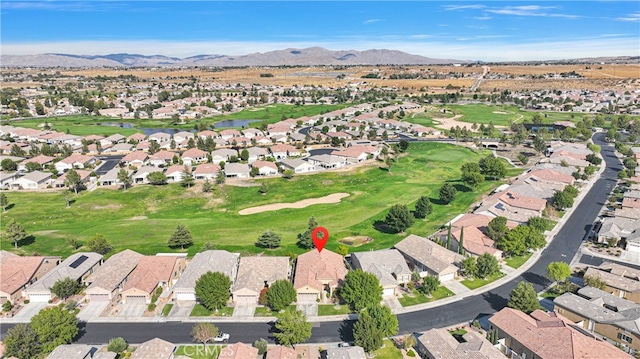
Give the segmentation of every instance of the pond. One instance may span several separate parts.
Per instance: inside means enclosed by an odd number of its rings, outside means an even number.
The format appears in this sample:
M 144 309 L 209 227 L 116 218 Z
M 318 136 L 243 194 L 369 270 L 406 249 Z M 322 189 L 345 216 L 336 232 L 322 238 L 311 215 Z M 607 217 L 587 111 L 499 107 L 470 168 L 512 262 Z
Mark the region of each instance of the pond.
M 248 127 L 250 123 L 259 122 L 262 120 L 248 119 L 236 119 L 234 120 L 225 120 L 217 122 L 214 125 L 215 128 L 246 128 Z

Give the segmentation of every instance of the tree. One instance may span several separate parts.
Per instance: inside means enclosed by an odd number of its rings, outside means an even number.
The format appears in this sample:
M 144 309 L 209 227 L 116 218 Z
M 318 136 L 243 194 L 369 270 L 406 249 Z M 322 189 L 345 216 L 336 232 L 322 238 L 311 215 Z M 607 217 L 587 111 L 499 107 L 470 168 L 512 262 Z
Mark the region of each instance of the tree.
M 382 340 L 383 336 L 382 331 L 377 325 L 376 321 L 370 316 L 368 312 L 364 311 L 359 315 L 358 319 L 354 324 L 353 328 L 354 344 L 363 348 L 365 352 L 369 353 L 382 347 Z
M 78 325 L 78 321 L 74 313 L 67 310 L 58 305 L 57 307 L 47 308 L 42 310 L 31 319 L 31 327 L 37 334 L 38 340 L 41 344 L 44 353 L 49 353 L 59 345 L 69 344 L 77 335 L 79 331 Z
M 69 277 L 62 279 L 55 282 L 51 288 L 51 292 L 59 298 L 65 300 L 74 295 L 78 293 L 82 288 L 80 284 L 75 280 Z
M 295 172 L 292 170 L 288 169 L 284 171 L 282 177 L 286 179 L 290 179 L 293 178 Z
M 219 330 L 214 324 L 207 322 L 200 322 L 195 324 L 191 331 L 191 337 L 195 342 L 199 342 L 205 344 L 213 338 L 217 337 L 219 334 Z
M 311 233 L 318 225 L 318 224 L 313 216 L 308 219 L 308 226 L 306 231 L 297 235 L 298 240 L 297 241 L 297 246 L 304 249 L 311 249 L 315 247 L 314 243 L 311 237 Z
M 270 230 L 267 230 L 259 236 L 255 244 L 258 247 L 266 248 L 271 249 L 276 248 L 280 246 L 281 239 L 280 235 Z
M 112 247 L 105 237 L 101 234 L 97 234 L 89 240 L 84 244 L 92 251 L 104 255 L 111 251 Z
M 82 184 L 82 180 L 79 174 L 73 169 L 71 169 L 66 172 L 66 175 L 64 183 L 69 189 L 74 190 L 74 191 L 77 196 L 79 188 Z
M 189 170 L 187 166 L 185 166 L 182 175 L 181 186 L 189 188 L 194 185 L 195 181 L 191 171 Z
M 500 272 L 500 266 L 497 259 L 492 255 L 488 253 L 484 253 L 476 259 L 476 276 L 481 279 L 484 279 Z
M 259 340 L 254 341 L 253 346 L 254 348 L 258 349 L 258 355 L 262 356 L 263 355 L 267 352 L 268 348 L 268 341 L 263 338 L 257 339 Z
M 590 286 L 604 291 L 607 285 L 606 281 L 605 281 L 599 277 L 593 276 L 591 276 L 587 275 L 589 276 L 584 276 L 584 280 L 585 286 Z
M 506 224 L 507 224 L 507 217 L 499 216 L 494 218 L 488 223 L 486 231 L 487 236 L 494 240 L 494 241 L 498 241 L 504 237 L 509 231 L 509 229 Z
M 225 274 L 218 272 L 213 272 L 209 271 L 204 274 L 196 281 L 195 292 L 197 297 L 203 305 L 210 310 L 216 310 L 225 307 L 230 297 L 231 293 L 230 294 L 231 281 Z
M 122 185 L 125 192 L 129 186 L 130 187 L 132 181 L 128 171 L 123 168 L 118 171 L 117 178 L 117 179 Z
M 393 164 L 393 159 L 389 156 L 385 158 L 385 165 L 387 166 L 387 170 L 390 174 L 391 173 L 391 169 Z
M 430 201 L 428 197 L 422 195 L 416 203 L 414 214 L 415 217 L 423 219 L 430 214 L 431 214 L 432 210 L 432 206 Z
M 571 276 L 571 271 L 570 267 L 567 263 L 563 262 L 550 262 L 546 268 L 547 272 L 547 276 L 550 280 L 555 281 L 559 283 L 564 283 L 567 278 Z
M 27 238 L 26 232 L 22 225 L 16 222 L 15 219 L 11 219 L 7 225 L 4 232 L 2 233 L 2 237 L 13 242 L 14 244 L 14 248 L 18 247 L 19 242 Z
M 530 217 L 527 222 L 527 225 L 536 231 L 542 233 L 547 229 L 550 224 L 550 220 L 547 219 L 542 217 Z
M 479 161 L 479 165 L 481 169 L 481 173 L 491 178 L 496 179 L 500 179 L 506 175 L 506 165 L 502 161 L 497 158 L 492 156 L 489 156 L 484 158 Z
M 212 192 L 213 188 L 213 186 L 209 180 L 207 179 L 205 179 L 205 181 L 202 186 L 202 192 L 204 193 L 208 193 Z
M 342 245 L 338 245 L 336 249 L 336 253 L 337 253 L 343 256 L 343 257 L 346 256 L 349 252 L 349 247 L 346 246 L 346 245 L 340 244 Z
M 287 346 L 293 346 L 296 344 L 304 342 L 310 338 L 312 333 L 312 324 L 308 322 L 306 317 L 302 311 L 297 310 L 292 312 L 286 311 L 277 315 L 277 320 L 275 324 L 275 329 L 278 331 L 274 333 L 275 340 L 277 340 L 279 344 Z
M 552 198 L 552 204 L 556 209 L 560 211 L 573 206 L 573 199 L 567 191 L 563 190 L 561 191 L 555 191 L 555 192 Z
M 372 318 L 376 324 L 377 328 L 379 328 L 383 337 L 390 337 L 394 336 L 398 333 L 399 327 L 398 320 L 395 314 L 391 310 L 388 306 L 377 305 L 370 308 L 367 308 L 367 312 Z
M 8 205 L 8 201 L 7 197 L 4 193 L 0 193 L 0 205 L 2 208 L 3 212 L 6 212 L 6 208 Z
M 483 180 L 484 182 L 484 177 L 481 173 L 481 169 L 478 163 L 470 162 L 471 163 L 466 163 L 461 166 L 461 170 L 462 174 L 461 178 L 463 182 L 467 185 L 472 188 L 476 188 Z
M 528 314 L 540 307 L 536 292 L 535 291 L 532 284 L 528 282 L 521 281 L 517 284 L 516 288 L 512 290 L 510 294 L 510 298 L 507 305 L 512 308 L 519 310 Z
M 28 173 L 29 172 L 37 171 L 42 169 L 41 165 L 35 162 L 28 162 L 27 164 L 26 162 L 25 169 Z
M 444 204 L 448 204 L 452 202 L 455 198 L 457 191 L 455 187 L 448 183 L 446 183 L 440 188 L 439 193 L 439 198 Z
M 280 279 L 282 280 L 277 280 L 269 286 L 269 290 L 267 292 L 267 302 L 269 307 L 274 311 L 280 311 L 284 309 L 289 305 L 296 300 L 296 291 L 290 281 Z
M 109 340 L 107 347 L 107 350 L 111 352 L 118 353 L 124 352 L 128 347 L 128 344 L 124 338 L 120 337 L 116 337 Z
M 148 152 L 151 155 L 157 153 L 159 150 L 160 152 L 160 146 L 157 141 L 153 140 L 151 142 L 150 140 Z
M 461 267 L 465 276 L 471 277 L 475 277 L 476 275 L 476 258 L 474 257 L 467 257 L 463 259 L 461 263 Z
M 521 225 L 508 232 L 504 237 L 500 238 L 497 242 L 497 246 L 507 254 L 516 255 L 523 255 L 527 249 L 525 241 L 526 237 L 529 233 L 528 227 Z
M 398 233 L 402 232 L 413 224 L 414 220 L 411 214 L 406 205 L 393 205 L 387 214 L 385 218 L 385 222 L 389 229 L 394 232 Z
M 0 168 L 4 171 L 12 172 L 17 170 L 17 163 L 9 158 L 4 158 L 0 163 Z
M 6 357 L 29 358 L 35 358 L 39 357 L 42 351 L 42 346 L 39 340 L 36 332 L 32 329 L 31 325 L 22 323 L 16 325 L 12 328 L 8 329 L 3 340 L 4 348 L 5 349 L 4 354 Z
M 427 296 L 430 296 L 432 292 L 436 290 L 440 284 L 440 282 L 438 278 L 431 276 L 427 276 L 423 278 L 423 281 L 422 286 L 418 287 L 418 291 Z
M 76 238 L 70 237 L 72 238 L 67 238 L 66 242 L 75 250 L 81 247 L 82 245 L 82 243 L 78 240 Z
M 460 232 L 458 248 L 458 253 L 462 255 L 466 254 L 465 253 L 464 244 L 464 227 L 461 227 Z
M 534 148 L 538 153 L 542 153 L 546 151 L 547 145 L 543 137 L 538 135 L 534 138 L 533 143 Z
M 151 185 L 165 185 L 167 182 L 167 178 L 165 174 L 163 172 L 157 171 L 158 172 L 153 172 L 148 174 L 147 179 Z
M 409 145 L 409 142 L 406 140 L 400 140 L 398 144 L 398 149 L 399 147 L 400 152 L 404 152 L 408 149 Z
M 340 297 L 353 309 L 357 311 L 379 304 L 382 299 L 382 294 L 383 290 L 377 277 L 373 274 L 357 268 L 356 270 L 350 271 L 346 274 L 344 284 L 339 292 Z
M 174 232 L 168 241 L 168 247 L 181 247 L 183 250 L 185 246 L 189 246 L 193 244 L 193 239 L 191 234 L 189 230 L 182 224 L 178 224 Z
M 242 161 L 246 161 L 248 160 L 250 155 L 248 150 L 247 149 L 243 149 L 240 153 L 240 158 Z

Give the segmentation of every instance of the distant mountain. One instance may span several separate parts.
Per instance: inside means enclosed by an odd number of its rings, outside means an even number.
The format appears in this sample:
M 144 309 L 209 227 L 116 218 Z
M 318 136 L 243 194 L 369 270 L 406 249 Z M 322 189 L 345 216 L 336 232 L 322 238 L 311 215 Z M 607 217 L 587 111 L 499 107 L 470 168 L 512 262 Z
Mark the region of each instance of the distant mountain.
M 410 54 L 396 50 L 376 49 L 363 51 L 347 50 L 333 51 L 318 47 L 313 47 L 304 49 L 295 49 L 291 48 L 263 53 L 255 53 L 239 56 L 217 55 L 200 55 L 188 57 L 183 59 L 158 55 L 147 56 L 136 54 L 82 55 L 56 54 L 22 55 L 0 55 L 0 65 L 6 67 L 118 67 L 157 66 L 178 66 L 182 67 L 199 66 L 239 67 L 244 66 L 297 66 L 330 65 L 423 65 L 437 64 L 469 63 L 469 60 L 439 59 Z

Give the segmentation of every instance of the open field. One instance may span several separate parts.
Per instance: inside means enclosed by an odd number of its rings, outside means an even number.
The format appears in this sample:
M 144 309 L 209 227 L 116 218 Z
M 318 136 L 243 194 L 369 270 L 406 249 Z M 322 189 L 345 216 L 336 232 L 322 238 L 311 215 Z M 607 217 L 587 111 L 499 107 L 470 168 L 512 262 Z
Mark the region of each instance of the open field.
M 374 239 L 351 249 L 359 251 L 388 248 L 409 234 L 430 235 L 448 220 L 465 211 L 484 194 L 499 183 L 485 181 L 475 192 L 458 183 L 460 164 L 469 161 L 476 161 L 488 152 L 480 153 L 467 148 L 440 143 L 412 143 L 406 155 L 393 165 L 391 173 L 377 166 L 361 167 L 349 172 L 324 173 L 306 176 L 297 176 L 289 181 L 282 178 L 266 179 L 270 189 L 266 195 L 259 194 L 257 187 L 239 187 L 227 185 L 215 188 L 214 194 L 202 194 L 199 185 L 188 190 L 175 183 L 161 188 L 149 186 L 136 186 L 125 192 L 101 187 L 92 192 L 82 192 L 68 210 L 63 195 L 57 192 L 7 192 L 8 202 L 13 205 L 1 218 L 4 226 L 10 219 L 17 219 L 33 237 L 21 245 L 16 252 L 30 254 L 35 253 L 67 256 L 74 251 L 65 241 L 70 237 L 83 241 L 97 234 L 104 234 L 114 247 L 114 252 L 128 248 L 146 254 L 175 251 L 167 247 L 166 242 L 178 224 L 183 223 L 193 233 L 194 245 L 188 248 L 188 254 L 193 255 L 203 249 L 205 243 L 209 242 L 217 248 L 242 253 L 267 253 L 277 255 L 303 252 L 295 244 L 297 235 L 306 229 L 308 218 L 314 216 L 319 224 L 329 229 L 330 239 L 326 247 L 334 251 L 343 237 L 364 236 Z M 377 229 L 392 204 L 407 204 L 411 210 L 420 196 L 429 196 L 434 204 L 434 212 L 425 220 L 419 220 L 404 234 L 383 233 Z M 237 213 L 243 209 L 262 205 L 321 197 L 339 192 L 351 194 L 336 204 L 322 204 L 299 209 L 285 209 L 243 216 Z M 269 228 L 283 237 L 280 249 L 266 250 L 255 247 L 254 242 L 261 233 Z M 453 181 L 459 192 L 452 204 L 446 206 L 438 204 L 437 193 L 444 181 Z M 519 169 L 510 169 L 510 175 L 516 175 Z M 13 246 L 5 242 L 5 249 Z

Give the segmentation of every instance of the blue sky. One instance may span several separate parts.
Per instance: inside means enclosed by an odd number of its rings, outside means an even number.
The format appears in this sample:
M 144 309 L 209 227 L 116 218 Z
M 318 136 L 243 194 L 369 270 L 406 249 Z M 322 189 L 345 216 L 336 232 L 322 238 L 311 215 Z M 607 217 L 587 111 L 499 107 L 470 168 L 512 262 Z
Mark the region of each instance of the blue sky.
M 290 48 L 323 47 L 333 50 L 393 49 L 428 57 L 493 61 L 557 59 L 596 56 L 640 55 L 640 1 L 478 1 L 474 2 L 458 1 L 339 1 L 179 1 L 21 1 L 1 0 L 1 24 L 0 51 L 5 54 L 67 53 L 72 54 L 97 55 L 123 52 L 184 57 L 202 54 L 238 55 Z

